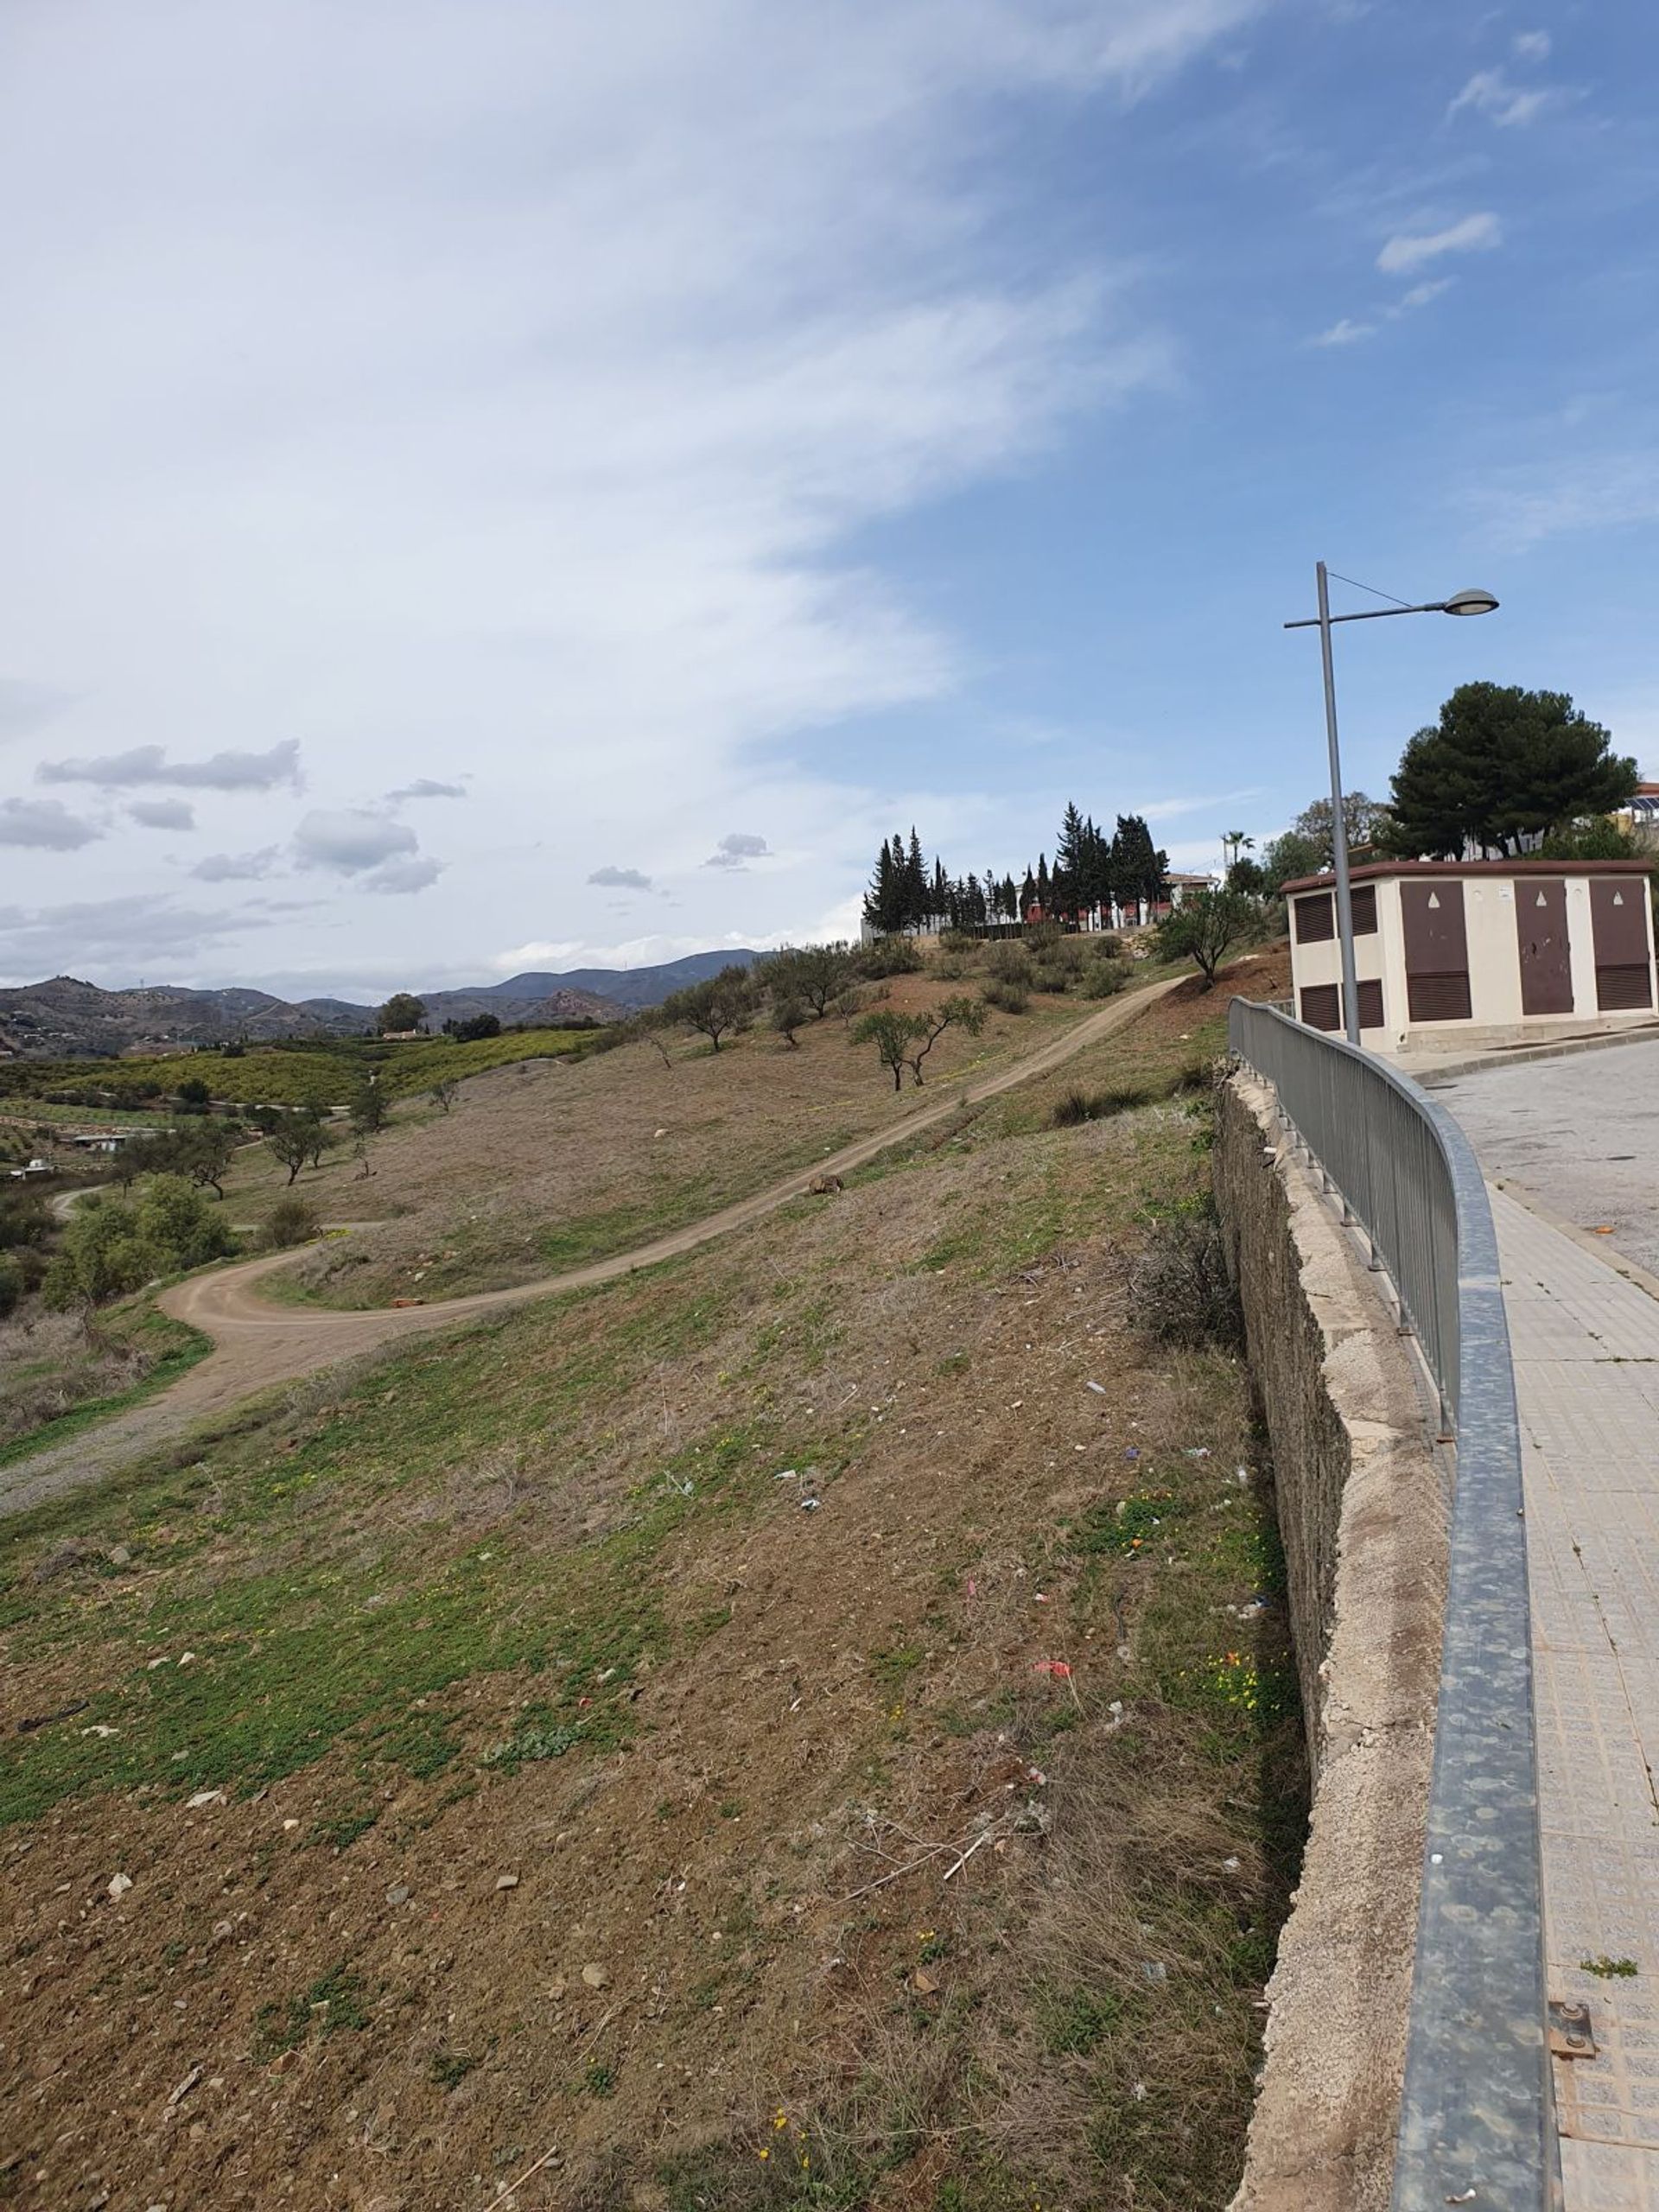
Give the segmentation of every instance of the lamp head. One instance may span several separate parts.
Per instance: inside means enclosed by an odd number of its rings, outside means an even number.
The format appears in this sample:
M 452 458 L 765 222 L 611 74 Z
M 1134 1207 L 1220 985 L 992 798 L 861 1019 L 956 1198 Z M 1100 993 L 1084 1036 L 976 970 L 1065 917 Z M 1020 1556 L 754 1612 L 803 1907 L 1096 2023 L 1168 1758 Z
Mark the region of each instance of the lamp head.
M 1442 610 L 1450 615 L 1466 617 L 1487 613 L 1496 610 L 1499 603 L 1491 592 L 1478 588 L 1468 588 L 1458 592 L 1443 603 Z

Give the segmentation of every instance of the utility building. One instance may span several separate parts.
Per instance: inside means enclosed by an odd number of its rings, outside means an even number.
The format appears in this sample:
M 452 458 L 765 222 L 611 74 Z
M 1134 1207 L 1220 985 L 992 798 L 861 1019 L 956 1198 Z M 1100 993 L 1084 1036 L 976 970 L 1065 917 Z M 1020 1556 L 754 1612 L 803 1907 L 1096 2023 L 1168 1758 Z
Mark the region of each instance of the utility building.
M 1375 1050 L 1414 1053 L 1609 1032 L 1656 1021 L 1654 918 L 1648 875 L 1623 861 L 1565 862 L 1513 860 L 1456 862 L 1400 861 L 1357 867 L 1351 874 L 1360 1021 L 1363 1041 Z M 1345 1027 L 1334 881 L 1329 874 L 1288 883 L 1295 1013 L 1310 1027 L 1336 1032 Z

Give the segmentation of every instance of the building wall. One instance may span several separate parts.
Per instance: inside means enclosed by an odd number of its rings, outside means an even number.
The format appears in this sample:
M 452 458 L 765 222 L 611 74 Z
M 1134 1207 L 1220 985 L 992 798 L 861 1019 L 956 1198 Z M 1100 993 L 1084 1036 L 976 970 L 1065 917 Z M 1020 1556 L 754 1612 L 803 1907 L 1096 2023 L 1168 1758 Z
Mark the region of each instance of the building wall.
M 1355 938 L 1359 981 L 1379 980 L 1382 986 L 1384 1023 L 1362 1030 L 1362 1042 L 1383 1051 L 1434 1045 L 1441 1037 L 1471 1044 L 1485 1037 L 1618 1028 L 1653 1020 L 1656 1011 L 1604 1014 L 1599 1007 L 1589 877 L 1564 866 L 1554 873 L 1565 880 L 1573 1008 L 1567 1015 L 1526 1015 L 1522 1008 L 1516 900 L 1524 897 L 1528 877 L 1492 874 L 1447 878 L 1462 883 L 1471 1010 L 1469 1019 L 1413 1025 L 1409 1010 L 1401 876 L 1371 879 L 1376 896 L 1378 929 Z M 1296 1013 L 1301 1016 L 1306 987 L 1341 984 L 1341 962 L 1338 939 L 1299 943 L 1292 896 L 1293 987 Z M 1642 881 L 1649 969 L 1654 960 L 1653 917 L 1643 878 Z

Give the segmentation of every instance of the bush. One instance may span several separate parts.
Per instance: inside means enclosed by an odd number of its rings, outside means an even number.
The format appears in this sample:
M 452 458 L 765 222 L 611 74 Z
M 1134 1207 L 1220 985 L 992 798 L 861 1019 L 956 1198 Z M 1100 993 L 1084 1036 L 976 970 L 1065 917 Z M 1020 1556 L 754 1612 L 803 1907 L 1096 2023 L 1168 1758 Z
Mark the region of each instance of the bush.
M 46 1304 L 55 1311 L 98 1303 L 135 1291 L 156 1276 L 192 1268 L 234 1250 L 234 1240 L 223 1217 L 199 1190 L 178 1176 L 156 1176 L 137 1204 L 105 1198 L 89 1198 L 78 1208 L 65 1230 L 61 1249 L 47 1270 L 41 1287 Z
M 1054 1106 L 1052 1117 L 1053 1127 L 1063 1128 L 1106 1119 L 1147 1103 L 1148 1094 L 1141 1088 L 1130 1084 L 1121 1084 L 1090 1092 L 1076 1086 L 1065 1092 Z
M 878 938 L 872 944 L 861 948 L 854 957 L 857 973 L 865 979 L 876 980 L 921 971 L 924 964 L 919 949 L 912 939 L 901 934 Z
M 982 941 L 970 931 L 947 927 L 939 932 L 938 944 L 941 952 L 955 956 L 969 956 L 977 954 L 982 948 Z
M 1011 1014 L 1025 1014 L 1029 1003 L 1029 990 L 1026 985 L 1014 982 L 993 979 L 982 987 L 982 997 L 985 1003 Z
M 14 1312 L 24 1294 L 25 1281 L 22 1268 L 16 1259 L 7 1254 L 0 1254 L 0 1319 L 4 1319 Z
M 1155 1220 L 1147 1243 L 1129 1273 L 1131 1308 L 1139 1327 L 1161 1343 L 1188 1349 L 1213 1344 L 1233 1349 L 1243 1340 L 1243 1319 L 1236 1289 L 1228 1271 L 1220 1224 L 1212 1205 L 1206 1200 Z
M 1084 996 L 1092 999 L 1104 999 L 1118 994 L 1128 987 L 1128 978 L 1126 963 L 1119 957 L 1094 957 L 1085 961 L 1078 977 L 1078 988 Z
M 988 953 L 986 963 L 989 974 L 998 981 L 1030 988 L 1033 979 L 1033 969 L 1031 956 L 1023 944 L 1002 939 L 994 944 Z
M 309 1241 L 319 1234 L 320 1224 L 316 1211 L 308 1200 L 295 1192 L 278 1198 L 267 1214 L 260 1231 L 259 1241 L 264 1249 L 284 1249 Z

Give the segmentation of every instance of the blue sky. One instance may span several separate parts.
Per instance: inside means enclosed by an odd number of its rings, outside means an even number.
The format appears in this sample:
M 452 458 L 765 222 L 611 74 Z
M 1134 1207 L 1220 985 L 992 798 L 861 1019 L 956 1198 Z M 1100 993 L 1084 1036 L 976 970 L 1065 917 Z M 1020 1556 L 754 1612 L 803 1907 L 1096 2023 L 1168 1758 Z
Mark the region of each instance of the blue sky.
M 876 838 L 913 822 L 958 869 L 1034 859 L 1068 797 L 1099 815 L 1144 809 L 1179 864 L 1205 865 L 1224 829 L 1268 836 L 1318 791 L 1324 766 L 1316 645 L 1279 625 L 1311 609 L 1314 559 L 1408 599 L 1484 583 L 1503 607 L 1478 624 L 1424 617 L 1339 633 L 1348 780 L 1380 792 L 1403 741 L 1468 677 L 1565 688 L 1659 773 L 1655 68 L 1637 10 L 1244 0 L 891 0 L 884 7 L 624 0 L 598 14 L 516 0 L 240 6 L 59 0 L 12 10 L 0 26 L 0 190 L 23 217 L 0 247 L 0 289 L 14 315 L 0 383 L 0 970 L 357 992 L 847 930 Z

